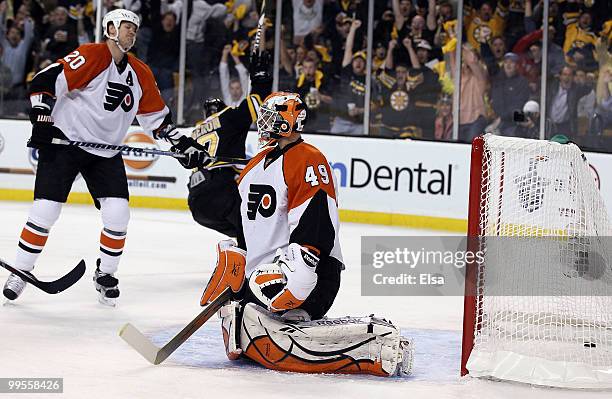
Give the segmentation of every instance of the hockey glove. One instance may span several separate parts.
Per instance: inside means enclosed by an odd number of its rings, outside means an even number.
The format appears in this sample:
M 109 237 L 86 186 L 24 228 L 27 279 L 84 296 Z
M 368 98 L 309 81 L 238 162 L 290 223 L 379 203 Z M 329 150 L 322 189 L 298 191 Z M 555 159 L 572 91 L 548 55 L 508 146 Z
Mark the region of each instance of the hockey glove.
M 269 71 L 270 67 L 270 54 L 267 50 L 260 54 L 258 52 L 252 53 L 250 57 L 249 70 L 251 82 L 253 84 L 259 84 L 271 82 L 272 79 Z
M 184 158 L 176 158 L 184 168 L 189 169 L 203 167 L 211 163 L 215 159 L 210 156 L 204 147 L 191 137 L 184 136 L 180 136 L 176 142 L 171 148 L 172 151 L 186 155 Z
M 31 96 L 32 107 L 29 114 L 30 120 L 33 126 L 32 129 L 32 134 L 27 144 L 28 147 L 37 148 L 50 145 L 54 137 L 64 138 L 53 123 L 52 110 L 53 99 L 49 96 L 45 94 Z
M 254 295 L 267 306 L 270 311 L 277 312 L 298 308 L 308 297 L 316 285 L 318 277 L 315 270 L 320 259 L 307 249 L 295 243 L 291 243 L 287 249 L 288 254 L 284 255 L 282 250 L 278 248 L 274 263 L 261 265 L 254 271 L 249 280 L 249 286 Z M 282 286 L 279 291 L 273 288 Z

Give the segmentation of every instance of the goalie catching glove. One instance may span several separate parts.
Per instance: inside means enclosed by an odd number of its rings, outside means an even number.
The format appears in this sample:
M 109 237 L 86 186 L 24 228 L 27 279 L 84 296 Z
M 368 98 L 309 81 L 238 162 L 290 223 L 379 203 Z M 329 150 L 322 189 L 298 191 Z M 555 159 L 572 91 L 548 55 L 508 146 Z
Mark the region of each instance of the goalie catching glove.
M 270 311 L 277 312 L 298 308 L 307 298 L 316 286 L 317 280 L 316 268 L 319 262 L 319 258 L 306 248 L 292 242 L 287 249 L 286 254 L 279 248 L 272 264 L 261 264 L 251 275 L 249 279 L 249 287 L 251 291 Z

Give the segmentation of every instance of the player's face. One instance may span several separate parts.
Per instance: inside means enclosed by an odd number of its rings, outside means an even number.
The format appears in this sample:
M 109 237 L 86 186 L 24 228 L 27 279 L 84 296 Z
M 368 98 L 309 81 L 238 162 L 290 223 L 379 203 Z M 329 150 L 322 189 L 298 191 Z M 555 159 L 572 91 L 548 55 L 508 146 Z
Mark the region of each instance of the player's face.
M 136 40 L 136 36 L 138 28 L 135 24 L 130 22 L 125 21 L 120 24 L 118 38 L 119 42 L 123 48 L 131 48 L 134 44 Z

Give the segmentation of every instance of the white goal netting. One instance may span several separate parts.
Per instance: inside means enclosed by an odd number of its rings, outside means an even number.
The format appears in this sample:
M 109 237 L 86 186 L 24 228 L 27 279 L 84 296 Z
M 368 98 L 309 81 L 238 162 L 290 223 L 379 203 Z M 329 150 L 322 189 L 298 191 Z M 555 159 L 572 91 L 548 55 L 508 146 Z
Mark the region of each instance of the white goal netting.
M 612 234 L 612 230 L 605 206 L 600 196 L 595 174 L 576 145 L 485 135 L 484 142 L 479 218 L 480 250 L 486 251 L 484 263 L 477 266 L 476 300 L 473 348 L 467 364 L 470 375 L 510 380 L 541 385 L 580 388 L 612 388 Z

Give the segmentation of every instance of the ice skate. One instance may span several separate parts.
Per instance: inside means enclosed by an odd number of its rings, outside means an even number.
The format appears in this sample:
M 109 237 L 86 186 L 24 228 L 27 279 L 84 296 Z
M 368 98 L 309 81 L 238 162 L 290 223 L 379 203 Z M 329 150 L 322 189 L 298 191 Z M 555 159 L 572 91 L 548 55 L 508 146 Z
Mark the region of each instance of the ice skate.
M 98 299 L 101 304 L 108 306 L 116 306 L 116 298 L 118 298 L 120 294 L 118 287 L 118 279 L 111 274 L 105 273 L 100 270 L 100 261 L 98 258 L 97 263 L 97 267 L 93 278 L 96 290 L 99 292 L 99 297 Z
M 20 277 L 13 273 L 11 273 L 5 283 L 3 290 L 3 295 L 8 299 L 12 301 L 16 300 L 21 294 L 24 290 L 27 284 L 27 283 L 20 278 Z

